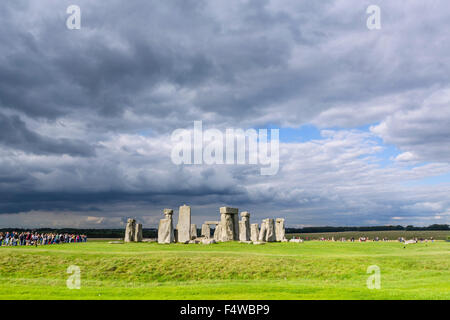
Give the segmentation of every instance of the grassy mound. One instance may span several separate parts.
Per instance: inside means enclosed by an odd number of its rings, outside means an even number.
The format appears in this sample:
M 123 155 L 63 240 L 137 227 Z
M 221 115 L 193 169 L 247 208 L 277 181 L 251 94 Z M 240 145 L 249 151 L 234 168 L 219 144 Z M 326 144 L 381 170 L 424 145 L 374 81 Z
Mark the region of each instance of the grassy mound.
M 233 242 L 210 245 L 159 245 L 155 243 L 110 244 L 105 241 L 92 241 L 87 243 L 69 244 L 40 247 L 0 247 L 0 299 L 450 299 L 450 244 L 444 241 L 406 245 L 395 242 L 341 243 L 337 242 L 273 243 L 258 246 Z M 67 269 L 71 264 L 81 268 L 81 290 L 66 288 Z M 369 276 L 366 272 L 369 265 L 377 265 L 381 271 L 381 290 L 368 290 L 366 283 Z

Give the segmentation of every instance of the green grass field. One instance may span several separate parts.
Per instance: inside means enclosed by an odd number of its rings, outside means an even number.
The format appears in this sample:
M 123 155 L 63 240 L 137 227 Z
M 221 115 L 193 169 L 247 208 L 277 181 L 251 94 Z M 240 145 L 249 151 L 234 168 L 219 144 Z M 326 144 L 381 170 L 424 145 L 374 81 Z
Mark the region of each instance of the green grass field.
M 337 242 L 271 243 L 263 245 L 242 244 L 235 242 L 210 245 L 192 244 L 159 245 L 155 243 L 110 244 L 105 241 L 92 241 L 87 243 L 69 244 L 40 247 L 0 247 L 0 299 L 310 299 L 450 299 L 450 243 L 442 241 L 406 245 L 396 242 L 341 243 Z M 65 284 L 69 276 L 66 272 L 69 265 L 78 265 L 81 269 L 81 289 L 68 289 Z M 381 271 L 381 289 L 368 289 L 366 283 L 369 276 L 366 272 L 369 265 L 377 265 Z

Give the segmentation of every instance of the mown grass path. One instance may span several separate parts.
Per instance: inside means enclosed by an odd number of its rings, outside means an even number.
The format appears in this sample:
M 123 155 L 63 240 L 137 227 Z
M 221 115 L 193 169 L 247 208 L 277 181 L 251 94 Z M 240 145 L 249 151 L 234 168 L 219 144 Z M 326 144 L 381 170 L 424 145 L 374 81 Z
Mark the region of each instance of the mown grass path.
M 396 242 L 342 243 L 338 242 L 272 243 L 261 245 L 240 244 L 235 242 L 211 245 L 189 244 L 158 245 L 154 243 L 111 244 L 107 242 L 92 241 L 87 243 L 69 244 L 40 247 L 0 247 L 0 299 L 450 299 L 450 243 L 441 241 L 406 245 Z M 66 288 L 67 268 L 72 264 L 81 268 L 81 290 Z M 381 289 L 369 290 L 365 284 L 369 276 L 366 272 L 369 265 L 377 265 L 381 271 Z

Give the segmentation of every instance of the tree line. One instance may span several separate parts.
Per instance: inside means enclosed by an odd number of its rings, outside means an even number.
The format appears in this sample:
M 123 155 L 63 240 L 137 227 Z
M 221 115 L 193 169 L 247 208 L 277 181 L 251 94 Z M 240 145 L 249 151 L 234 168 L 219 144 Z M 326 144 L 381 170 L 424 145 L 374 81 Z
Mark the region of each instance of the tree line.
M 399 225 L 393 226 L 348 226 L 344 227 L 322 226 L 314 227 L 292 228 L 286 228 L 286 233 L 313 233 L 334 232 L 357 231 L 396 231 L 394 230 L 403 231 L 445 231 L 450 230 L 450 226 L 447 224 L 433 224 L 428 226 L 416 227 L 412 225 L 404 226 Z
M 286 233 L 312 233 L 333 232 L 356 231 L 388 231 L 392 230 L 409 231 L 450 231 L 450 225 L 446 224 L 434 224 L 424 227 L 416 227 L 412 225 L 404 226 L 399 225 L 393 226 L 347 226 L 343 227 L 323 226 L 314 227 L 292 228 L 286 228 Z M 65 228 L 60 229 L 44 228 L 27 229 L 15 228 L 4 228 L 0 230 L 3 233 L 15 231 L 20 233 L 30 231 L 41 233 L 85 234 L 89 238 L 124 238 L 124 228 L 118 229 L 87 229 Z M 158 232 L 157 228 L 143 228 L 143 238 L 157 238 Z

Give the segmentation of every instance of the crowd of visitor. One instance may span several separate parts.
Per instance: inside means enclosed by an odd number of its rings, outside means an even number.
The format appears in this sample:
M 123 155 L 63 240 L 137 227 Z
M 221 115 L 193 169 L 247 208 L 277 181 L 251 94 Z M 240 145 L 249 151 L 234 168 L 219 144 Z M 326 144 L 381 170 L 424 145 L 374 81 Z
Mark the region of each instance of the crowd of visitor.
M 65 243 L 78 243 L 87 241 L 87 236 L 85 235 L 70 234 L 66 233 L 65 234 L 51 233 L 25 232 L 20 232 L 11 231 L 13 232 L 0 233 L 0 246 L 28 246 L 32 245 L 36 246 L 41 245 L 60 244 Z
M 308 241 L 309 240 L 330 241 L 334 242 L 336 241 L 345 242 L 349 241 L 350 242 L 367 242 L 372 241 L 376 242 L 381 241 L 385 242 L 390 240 L 386 237 L 381 238 L 377 236 L 372 239 L 368 239 L 370 238 L 366 236 L 363 236 L 358 238 L 352 237 L 348 239 L 344 238 L 346 237 L 341 237 L 341 238 L 337 240 L 333 237 L 327 237 L 329 238 L 321 237 L 317 239 L 315 238 L 304 237 L 306 238 L 302 239 L 299 237 L 294 236 L 292 239 L 299 239 Z M 427 242 L 429 241 L 434 242 L 433 236 L 429 239 L 423 238 L 415 238 L 411 239 L 417 242 Z M 405 242 L 406 240 L 405 238 L 401 237 L 397 239 L 400 242 Z

